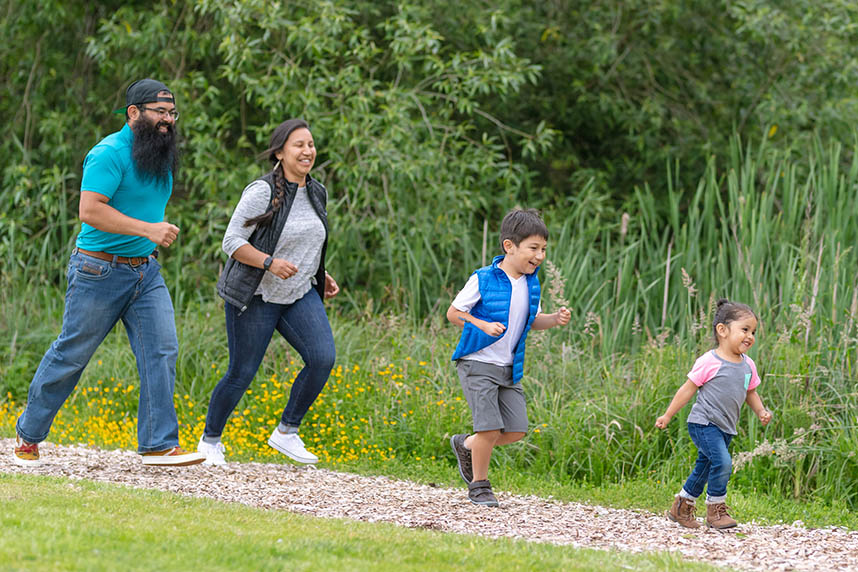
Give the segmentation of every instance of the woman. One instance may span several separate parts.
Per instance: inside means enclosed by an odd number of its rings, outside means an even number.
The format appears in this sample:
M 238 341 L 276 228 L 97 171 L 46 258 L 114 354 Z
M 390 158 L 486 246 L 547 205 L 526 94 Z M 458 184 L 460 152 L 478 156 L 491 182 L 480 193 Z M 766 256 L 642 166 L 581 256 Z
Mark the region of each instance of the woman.
M 206 464 L 225 465 L 221 436 L 227 420 L 254 378 L 275 329 L 301 356 L 305 365 L 294 381 L 289 398 L 280 420 L 268 441 L 270 446 L 299 463 L 316 463 L 319 458 L 307 450 L 298 433 L 299 424 L 327 381 L 335 359 L 334 341 L 322 300 L 340 292 L 337 283 L 324 269 L 327 238 L 326 188 L 309 175 L 316 157 L 314 142 L 307 123 L 300 119 L 290 119 L 280 124 L 273 132 L 269 148 L 263 153 L 273 165 L 273 170 L 245 187 L 225 233 L 222 248 L 230 257 L 218 283 L 218 292 L 225 301 L 226 325 L 230 355 L 228 370 L 212 392 L 204 432 L 197 449 L 206 456 Z

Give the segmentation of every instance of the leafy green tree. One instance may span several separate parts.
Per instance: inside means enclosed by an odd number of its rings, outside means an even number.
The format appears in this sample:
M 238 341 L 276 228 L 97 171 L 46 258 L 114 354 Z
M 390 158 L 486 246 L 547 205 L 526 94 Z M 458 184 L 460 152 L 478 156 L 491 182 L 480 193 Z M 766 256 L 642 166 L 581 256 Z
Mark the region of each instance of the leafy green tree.
M 447 0 L 420 0 L 440 30 L 473 31 L 510 38 L 517 50 L 543 69 L 540 82 L 525 86 L 513 100 L 487 110 L 503 110 L 508 122 L 533 129 L 542 121 L 563 134 L 547 160 L 524 161 L 541 173 L 537 185 L 562 204 L 591 178 L 612 197 L 623 198 L 646 180 L 659 192 L 666 192 L 665 164 L 679 158 L 683 166 L 680 183 L 694 184 L 712 154 L 727 148 L 734 132 L 749 142 L 769 137 L 774 145 L 805 149 L 817 132 L 825 139 L 849 140 L 858 110 L 854 87 L 858 81 L 858 4 L 844 0 L 777 2 L 766 0 L 699 2 L 667 2 L 660 0 L 554 0 L 546 2 L 503 1 L 458 3 Z M 467 49 L 482 34 L 450 33 L 447 38 L 459 49 Z
M 78 6 L 54 15 L 49 23 L 33 5 L 10 3 L 19 18 L 9 32 L 23 41 L 40 29 L 62 29 L 58 35 L 44 34 L 45 49 L 58 59 L 86 61 L 86 76 L 66 67 L 60 77 L 83 92 L 72 113 L 60 103 L 69 92 L 50 89 L 51 71 L 35 60 L 30 66 L 41 87 L 34 94 L 45 113 L 39 123 L 49 129 L 23 146 L 28 158 L 8 147 L 14 166 L 29 165 L 25 170 L 6 170 L 3 187 L 30 202 L 51 158 L 51 142 L 73 132 L 75 141 L 62 160 L 66 225 L 71 224 L 81 158 L 98 137 L 120 127 L 120 119 L 109 112 L 123 103 L 123 89 L 132 79 L 150 76 L 164 79 L 176 93 L 182 115 L 183 166 L 169 214 L 183 230 L 181 246 L 164 254 L 183 273 L 177 296 L 193 291 L 208 294 L 222 257 L 218 245 L 230 213 L 244 186 L 268 167 L 253 161 L 254 153 L 264 148 L 272 128 L 287 117 L 301 116 L 309 119 L 320 150 L 316 172 L 329 188 L 334 238 L 331 244 L 332 266 L 357 305 L 362 291 L 425 313 L 450 281 L 459 281 L 482 253 L 462 251 L 461 238 L 516 202 L 531 173 L 510 155 L 508 140 L 531 155 L 544 151 L 552 142 L 553 132 L 541 126 L 529 133 L 515 129 L 484 110 L 485 102 L 511 99 L 524 85 L 538 81 L 540 68 L 516 55 L 507 41 L 478 43 L 469 50 L 451 50 L 423 13 L 402 5 L 370 17 L 343 2 L 325 1 L 306 6 L 251 0 L 124 4 L 116 9 Z M 6 254 L 21 267 L 35 246 L 29 239 L 42 228 L 53 234 L 52 212 L 35 205 L 13 230 L 3 232 Z M 60 241 L 51 239 L 42 246 L 53 260 L 69 247 L 70 232 Z M 11 92 L 23 82 L 23 70 L 5 84 Z M 61 28 L 65 18 L 84 21 L 75 27 Z

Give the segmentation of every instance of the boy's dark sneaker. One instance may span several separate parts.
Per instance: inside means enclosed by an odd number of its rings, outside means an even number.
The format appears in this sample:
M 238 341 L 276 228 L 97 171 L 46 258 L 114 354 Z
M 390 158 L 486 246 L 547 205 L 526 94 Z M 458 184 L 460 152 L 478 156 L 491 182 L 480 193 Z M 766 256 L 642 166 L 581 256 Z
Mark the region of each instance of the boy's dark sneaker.
M 450 442 L 458 463 L 459 474 L 466 484 L 470 484 L 473 479 L 473 475 L 471 451 L 465 447 L 465 440 L 468 435 L 462 434 L 457 434 L 452 436 Z
M 489 480 L 483 480 L 481 481 L 473 481 L 468 484 L 469 494 L 469 499 L 473 504 L 492 507 L 498 507 L 499 504 L 493 492 Z

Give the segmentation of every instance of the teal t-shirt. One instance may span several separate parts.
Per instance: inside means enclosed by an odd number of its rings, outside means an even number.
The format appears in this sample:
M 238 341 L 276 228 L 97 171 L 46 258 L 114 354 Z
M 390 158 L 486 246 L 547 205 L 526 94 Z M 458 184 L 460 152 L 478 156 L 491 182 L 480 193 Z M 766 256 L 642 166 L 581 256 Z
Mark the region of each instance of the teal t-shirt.
M 166 206 L 172 192 L 172 173 L 165 180 L 154 177 L 141 177 L 134 165 L 131 155 L 133 132 L 127 123 L 120 131 L 107 136 L 92 148 L 84 159 L 81 190 L 96 192 L 109 198 L 108 204 L 126 216 L 152 223 L 163 222 Z M 76 242 L 77 247 L 85 250 L 100 251 L 127 257 L 148 256 L 155 248 L 156 244 L 144 237 L 104 232 L 82 222 Z

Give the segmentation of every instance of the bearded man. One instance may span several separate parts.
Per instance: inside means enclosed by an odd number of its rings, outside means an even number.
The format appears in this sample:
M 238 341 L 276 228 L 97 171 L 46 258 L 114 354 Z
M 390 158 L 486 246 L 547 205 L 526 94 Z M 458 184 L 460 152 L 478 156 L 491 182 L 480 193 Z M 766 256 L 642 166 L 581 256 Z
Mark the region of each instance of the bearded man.
M 144 465 L 181 466 L 196 464 L 206 459 L 202 454 L 181 450 L 178 440 L 178 424 L 173 399 L 178 344 L 172 302 L 157 260 L 157 247 L 168 247 L 177 239 L 179 228 L 165 220 L 165 211 L 178 165 L 174 125 L 179 116 L 173 95 L 164 83 L 144 78 L 127 87 L 126 106 L 115 111 L 126 115 L 126 125 L 118 132 L 107 136 L 88 152 L 83 164 L 79 213 L 82 224 L 68 267 L 68 281 L 62 331 L 44 356 L 30 384 L 27 405 L 16 424 L 17 438 L 13 461 L 23 466 L 41 465 L 38 444 L 47 437 L 54 418 L 74 388 L 95 351 L 117 322 L 123 321 L 136 360 L 140 381 L 137 433 L 138 449 Z

